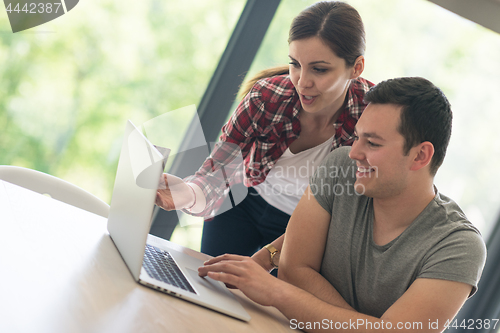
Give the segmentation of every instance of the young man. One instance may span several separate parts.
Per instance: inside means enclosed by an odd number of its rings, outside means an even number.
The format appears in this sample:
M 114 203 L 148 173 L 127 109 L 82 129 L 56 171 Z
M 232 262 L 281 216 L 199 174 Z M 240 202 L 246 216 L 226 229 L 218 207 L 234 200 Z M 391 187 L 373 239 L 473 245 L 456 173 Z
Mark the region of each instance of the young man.
M 370 90 L 364 99 L 369 103 L 356 126 L 356 140 L 352 147 L 341 148 L 331 153 L 317 170 L 290 220 L 285 236 L 279 270 L 280 280 L 271 277 L 251 258 L 227 255 L 212 259 L 201 269 L 199 273 L 235 286 L 256 302 L 274 306 L 290 319 L 291 327 L 311 331 L 328 329 L 361 332 L 405 331 L 440 332 L 457 313 L 467 299 L 475 293 L 486 257 L 486 249 L 478 230 L 468 221 L 456 203 L 438 192 L 432 181 L 444 158 L 451 133 L 452 116 L 449 103 L 441 91 L 427 80 L 420 78 L 400 78 L 382 82 Z

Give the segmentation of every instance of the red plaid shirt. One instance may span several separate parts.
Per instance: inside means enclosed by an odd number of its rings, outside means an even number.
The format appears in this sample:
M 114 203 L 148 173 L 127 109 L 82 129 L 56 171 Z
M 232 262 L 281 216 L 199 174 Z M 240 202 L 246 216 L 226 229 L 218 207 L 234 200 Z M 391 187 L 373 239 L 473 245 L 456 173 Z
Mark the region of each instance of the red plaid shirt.
M 298 138 L 301 128 L 298 115 L 301 108 L 299 97 L 288 75 L 282 75 L 264 79 L 257 82 L 247 96 L 243 99 L 230 119 L 222 128 L 222 134 L 215 148 L 194 176 L 188 177 L 184 181 L 194 183 L 202 189 L 206 198 L 206 206 L 203 212 L 195 215 L 208 217 L 212 216 L 222 200 L 227 194 L 230 185 L 243 181 L 247 187 L 258 185 L 263 182 L 271 169 L 294 140 Z M 353 139 L 354 127 L 366 105 L 363 100 L 365 94 L 374 84 L 364 79 L 360 78 L 352 81 L 347 94 L 347 104 L 335 123 L 336 133 L 330 150 L 347 145 L 352 145 Z M 242 156 L 243 164 L 235 161 L 241 161 Z

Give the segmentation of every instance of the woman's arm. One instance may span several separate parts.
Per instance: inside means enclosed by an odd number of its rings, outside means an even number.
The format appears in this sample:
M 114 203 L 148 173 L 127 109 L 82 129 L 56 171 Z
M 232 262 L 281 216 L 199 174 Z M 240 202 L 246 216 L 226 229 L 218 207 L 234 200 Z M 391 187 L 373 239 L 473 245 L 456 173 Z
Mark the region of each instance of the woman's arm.
M 184 182 L 182 179 L 170 174 L 164 173 L 161 178 L 157 193 L 156 201 L 156 205 L 168 211 L 173 210 L 187 209 L 195 213 L 201 212 L 205 208 L 206 204 L 205 196 L 201 190 L 197 185 Z

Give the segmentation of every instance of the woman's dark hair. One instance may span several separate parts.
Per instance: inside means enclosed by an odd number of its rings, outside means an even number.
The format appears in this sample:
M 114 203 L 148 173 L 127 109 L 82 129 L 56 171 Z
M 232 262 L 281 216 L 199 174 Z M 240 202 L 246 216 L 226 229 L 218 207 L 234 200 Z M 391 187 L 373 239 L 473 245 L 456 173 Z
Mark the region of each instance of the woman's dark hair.
M 290 43 L 294 41 L 317 36 L 339 57 L 344 59 L 349 67 L 354 66 L 356 58 L 364 54 L 365 48 L 365 33 L 363 24 L 359 13 L 351 6 L 343 2 L 335 1 L 323 1 L 314 4 L 303 11 L 293 20 L 290 29 L 288 42 Z
M 343 2 L 337 1 L 320 1 L 308 7 L 295 17 L 291 24 L 289 34 L 288 43 L 298 40 L 317 36 L 339 57 L 345 60 L 348 67 L 354 66 L 356 60 L 359 56 L 364 55 L 365 49 L 365 36 L 364 25 L 358 12 L 351 6 Z M 256 82 L 261 79 L 277 75 L 288 74 L 288 65 L 286 66 L 279 66 L 263 70 L 247 81 L 242 85 L 239 96 L 244 96 L 248 93 Z
M 364 99 L 366 103 L 382 104 L 392 104 L 401 106 L 400 122 L 398 130 L 405 140 L 403 152 L 406 156 L 409 153 L 410 149 L 423 142 L 427 141 L 433 144 L 434 148 L 434 155 L 431 160 L 430 171 L 434 176 L 444 159 L 451 135 L 452 123 L 452 113 L 450 103 L 442 91 L 432 83 L 424 78 L 416 77 L 407 77 L 387 80 L 379 83 L 375 86 L 365 95 Z

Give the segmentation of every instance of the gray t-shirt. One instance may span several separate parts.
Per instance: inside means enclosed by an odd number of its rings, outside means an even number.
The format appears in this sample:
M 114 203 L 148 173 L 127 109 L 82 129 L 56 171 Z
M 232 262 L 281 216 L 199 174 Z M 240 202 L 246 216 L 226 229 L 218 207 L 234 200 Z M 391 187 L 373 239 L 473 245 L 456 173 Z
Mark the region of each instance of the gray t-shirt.
M 353 308 L 364 314 L 380 317 L 409 287 L 418 278 L 426 278 L 450 280 L 469 284 L 474 286 L 470 296 L 476 292 L 478 283 L 486 257 L 486 250 L 484 242 L 478 230 L 471 224 L 455 202 L 439 193 L 403 233 L 384 246 L 377 245 L 373 240 L 373 206 L 371 198 L 356 193 L 354 189 L 356 165 L 348 156 L 351 147 L 341 147 L 329 154 L 317 169 L 310 182 L 311 190 L 319 204 L 332 215 L 328 233 L 325 251 L 320 272 Z

